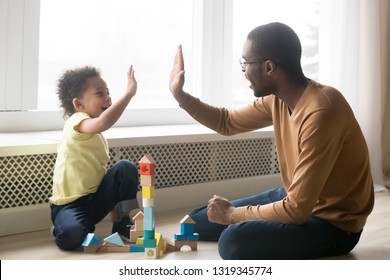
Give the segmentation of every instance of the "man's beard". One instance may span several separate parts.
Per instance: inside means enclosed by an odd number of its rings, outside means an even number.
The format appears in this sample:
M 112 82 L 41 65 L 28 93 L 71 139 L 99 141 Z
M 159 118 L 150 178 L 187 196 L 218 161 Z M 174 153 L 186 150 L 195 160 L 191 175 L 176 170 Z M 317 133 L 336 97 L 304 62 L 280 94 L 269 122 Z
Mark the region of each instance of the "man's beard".
M 263 88 L 259 90 L 253 90 L 254 96 L 258 98 L 270 95 L 272 91 L 272 90 L 265 88 Z

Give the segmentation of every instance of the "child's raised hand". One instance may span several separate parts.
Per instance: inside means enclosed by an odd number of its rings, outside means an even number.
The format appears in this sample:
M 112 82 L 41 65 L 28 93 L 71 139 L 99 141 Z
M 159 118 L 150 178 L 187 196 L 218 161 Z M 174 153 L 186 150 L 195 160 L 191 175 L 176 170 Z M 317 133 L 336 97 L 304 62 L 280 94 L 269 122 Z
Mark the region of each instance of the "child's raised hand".
M 127 73 L 128 78 L 128 82 L 126 92 L 127 95 L 128 93 L 131 97 L 135 96 L 137 89 L 137 82 L 135 78 L 135 72 L 132 65 L 131 65 Z

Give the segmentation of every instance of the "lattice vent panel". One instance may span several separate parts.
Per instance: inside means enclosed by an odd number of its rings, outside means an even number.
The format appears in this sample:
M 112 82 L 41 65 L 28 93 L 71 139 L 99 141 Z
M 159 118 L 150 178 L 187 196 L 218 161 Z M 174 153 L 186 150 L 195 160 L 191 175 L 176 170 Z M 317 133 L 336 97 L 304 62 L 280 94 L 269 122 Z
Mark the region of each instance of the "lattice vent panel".
M 156 161 L 156 188 L 163 188 L 222 180 L 273 174 L 279 173 L 276 150 L 273 138 L 263 138 L 261 139 L 248 139 L 238 140 L 182 143 L 118 147 L 110 148 L 110 158 L 109 167 L 119 160 L 126 159 L 137 163 L 146 154 L 151 154 Z M 0 209 L 47 203 L 51 194 L 52 176 L 56 154 L 40 154 L 34 155 L 0 157 Z
M 39 154 L 37 155 L 11 156 L 9 157 L 0 157 L 0 209 L 47 203 L 51 192 L 52 176 L 56 154 Z

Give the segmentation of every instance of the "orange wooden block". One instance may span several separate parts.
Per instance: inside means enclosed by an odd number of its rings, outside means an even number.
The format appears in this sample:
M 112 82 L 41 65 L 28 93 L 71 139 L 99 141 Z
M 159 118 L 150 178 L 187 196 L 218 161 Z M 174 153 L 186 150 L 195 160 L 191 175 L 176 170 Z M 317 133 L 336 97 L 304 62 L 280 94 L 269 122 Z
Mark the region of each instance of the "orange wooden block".
M 140 175 L 151 175 L 155 174 L 155 169 L 154 171 L 155 166 L 153 164 L 145 163 L 141 163 L 140 166 Z
M 153 158 L 149 155 L 145 155 L 139 162 L 140 170 L 140 175 L 154 175 L 155 173 L 155 162 Z

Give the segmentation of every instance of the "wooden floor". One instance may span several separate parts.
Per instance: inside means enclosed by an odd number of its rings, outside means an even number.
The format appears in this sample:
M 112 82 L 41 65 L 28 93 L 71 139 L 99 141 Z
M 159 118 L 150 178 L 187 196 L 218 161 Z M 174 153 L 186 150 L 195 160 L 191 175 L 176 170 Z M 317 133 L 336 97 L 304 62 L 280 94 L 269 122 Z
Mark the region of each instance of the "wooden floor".
M 53 238 L 49 232 L 49 230 L 41 231 L 9 236 L 0 237 L 0 260 L 73 260 L 84 259 L 88 260 L 141 259 L 145 258 L 142 253 L 112 253 L 86 254 L 81 251 L 71 252 L 65 252 L 60 250 L 55 246 Z M 376 194 L 376 202 L 373 212 L 369 218 L 359 243 L 351 253 L 336 259 L 361 260 L 390 260 L 390 193 L 382 192 Z M 198 251 L 190 251 L 189 247 L 184 247 L 182 251 L 178 252 L 167 252 L 162 259 L 173 260 L 216 260 L 220 259 L 217 250 L 217 244 L 214 242 L 198 242 Z M 156 214 L 156 232 L 160 232 L 165 237 L 172 239 L 174 233 L 180 232 L 180 228 L 179 221 L 187 214 L 189 209 L 183 209 L 179 210 Z M 103 238 L 110 235 L 111 227 L 109 221 L 105 220 L 97 226 L 96 233 Z

